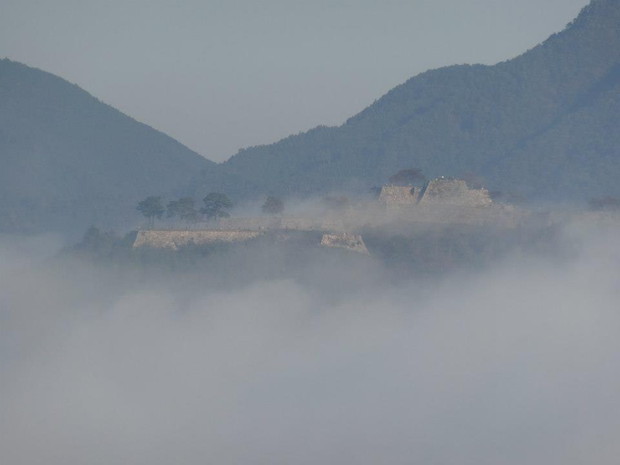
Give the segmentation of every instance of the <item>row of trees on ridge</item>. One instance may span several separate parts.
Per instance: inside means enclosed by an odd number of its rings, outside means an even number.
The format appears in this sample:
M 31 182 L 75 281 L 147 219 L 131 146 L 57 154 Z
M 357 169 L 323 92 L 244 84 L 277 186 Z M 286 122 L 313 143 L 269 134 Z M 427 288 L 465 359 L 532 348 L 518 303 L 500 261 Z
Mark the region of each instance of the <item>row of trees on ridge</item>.
M 194 199 L 190 197 L 183 197 L 177 200 L 171 200 L 165 208 L 161 196 L 150 196 L 139 202 L 136 208 L 139 212 L 149 220 L 149 226 L 153 227 L 155 219 L 161 219 L 165 213 L 167 218 L 177 217 L 184 222 L 190 223 L 198 221 L 202 215 L 208 220 L 229 217 L 230 215 L 229 210 L 233 207 L 233 203 L 226 194 L 213 192 L 203 198 L 203 207 L 197 210 Z
M 167 218 L 171 218 L 176 217 L 189 224 L 197 222 L 202 214 L 208 221 L 230 217 L 230 210 L 234 205 L 227 195 L 222 193 L 212 192 L 203 198 L 203 207 L 197 210 L 194 199 L 190 197 L 183 197 L 177 200 L 171 200 L 165 208 L 161 196 L 150 196 L 139 202 L 136 208 L 142 215 L 148 219 L 150 228 L 154 226 L 155 219 L 161 219 L 165 213 Z M 284 209 L 284 203 L 280 198 L 272 196 L 268 196 L 261 209 L 263 213 L 273 215 L 282 213 Z

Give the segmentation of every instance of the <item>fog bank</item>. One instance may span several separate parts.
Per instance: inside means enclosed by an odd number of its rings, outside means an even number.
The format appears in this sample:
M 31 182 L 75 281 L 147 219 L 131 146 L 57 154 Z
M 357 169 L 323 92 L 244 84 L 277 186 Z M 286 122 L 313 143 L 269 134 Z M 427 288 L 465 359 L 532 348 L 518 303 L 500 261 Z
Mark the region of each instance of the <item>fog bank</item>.
M 153 279 L 124 280 L 116 274 L 85 263 L 55 260 L 42 252 L 26 261 L 13 245 L 0 245 L 0 462 L 8 464 L 313 464 L 317 463 L 366 464 L 549 464 L 616 463 L 620 450 L 617 439 L 620 429 L 620 375 L 617 369 L 620 323 L 620 241 L 615 233 L 572 231 L 563 236 L 572 249 L 561 256 L 518 255 L 487 268 L 441 276 L 432 281 L 386 282 L 380 269 L 347 270 L 345 265 L 300 264 L 318 268 L 303 279 L 257 279 L 236 288 L 209 289 L 194 275 L 186 286 Z M 348 279 L 345 291 L 335 294 L 327 286 L 337 286 L 337 279 Z M 356 288 L 344 274 L 348 272 L 361 284 Z

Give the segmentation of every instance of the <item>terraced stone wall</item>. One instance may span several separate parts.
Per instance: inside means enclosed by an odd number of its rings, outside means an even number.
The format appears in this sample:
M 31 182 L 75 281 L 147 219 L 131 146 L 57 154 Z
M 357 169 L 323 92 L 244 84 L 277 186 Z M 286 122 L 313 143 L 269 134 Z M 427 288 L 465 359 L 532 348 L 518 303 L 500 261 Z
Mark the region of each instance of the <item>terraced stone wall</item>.
M 134 248 L 143 247 L 164 248 L 176 250 L 180 247 L 192 244 L 201 245 L 222 242 L 232 243 L 245 241 L 259 237 L 262 233 L 258 231 L 212 230 L 146 230 L 139 231 L 133 245 Z

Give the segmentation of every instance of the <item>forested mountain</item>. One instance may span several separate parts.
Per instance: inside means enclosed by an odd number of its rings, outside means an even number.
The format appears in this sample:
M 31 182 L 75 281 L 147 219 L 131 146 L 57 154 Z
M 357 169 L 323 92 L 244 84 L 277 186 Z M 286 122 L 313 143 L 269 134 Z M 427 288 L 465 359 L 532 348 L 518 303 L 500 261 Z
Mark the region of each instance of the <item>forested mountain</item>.
M 596 197 L 620 195 L 620 0 L 593 0 L 567 28 L 519 57 L 493 66 L 453 66 L 423 73 L 398 86 L 340 127 L 319 127 L 270 145 L 244 149 L 220 166 L 210 162 L 169 137 L 126 116 L 57 76 L 5 59 L 0 61 L 0 232 L 70 230 L 79 233 L 92 224 L 111 228 L 136 222 L 135 203 L 149 195 L 173 197 L 190 194 L 198 200 L 211 190 L 225 192 L 236 200 L 264 195 L 297 196 L 344 190 L 368 191 L 370 187 L 384 183 L 390 175 L 403 168 L 419 168 L 428 176 L 473 174 L 483 179 L 488 188 L 533 199 L 580 202 Z
M 221 167 L 224 171 L 247 180 L 238 186 L 236 195 L 253 195 L 262 193 L 303 195 L 347 188 L 364 189 L 385 182 L 390 175 L 402 168 L 419 167 L 428 176 L 474 174 L 484 179 L 489 188 L 518 194 L 533 199 L 580 201 L 603 195 L 620 196 L 620 39 L 620 0 L 593 0 L 565 30 L 517 58 L 492 66 L 454 66 L 426 72 L 393 89 L 369 107 L 339 127 L 319 127 L 302 134 L 289 137 L 275 144 L 242 150 Z
M 164 134 L 136 121 L 103 103 L 79 88 L 51 74 L 5 59 L 0 64 L 0 232 L 67 230 L 75 229 L 80 235 L 89 224 L 114 227 L 137 217 L 136 202 L 148 195 L 183 194 L 193 175 L 209 176 L 217 165 L 205 159 Z

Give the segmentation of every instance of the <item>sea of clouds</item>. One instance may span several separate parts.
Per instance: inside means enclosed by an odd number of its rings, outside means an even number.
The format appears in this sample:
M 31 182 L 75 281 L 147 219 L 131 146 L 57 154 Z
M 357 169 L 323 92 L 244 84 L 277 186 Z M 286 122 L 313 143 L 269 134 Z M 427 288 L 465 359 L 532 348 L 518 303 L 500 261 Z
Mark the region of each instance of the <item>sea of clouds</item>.
M 54 240 L 3 238 L 0 247 L 0 462 L 4 464 L 125 464 L 478 464 L 616 464 L 620 453 L 620 363 L 620 238 L 612 231 L 569 230 L 564 235 L 567 253 L 543 255 L 517 254 L 486 267 L 446 274 L 432 279 L 389 281 L 378 265 L 356 270 L 316 262 L 299 265 L 316 269 L 301 279 L 255 279 L 233 287 L 202 286 L 201 276 L 131 277 L 121 271 L 52 255 Z

